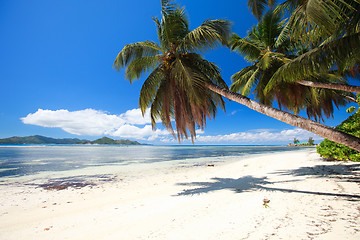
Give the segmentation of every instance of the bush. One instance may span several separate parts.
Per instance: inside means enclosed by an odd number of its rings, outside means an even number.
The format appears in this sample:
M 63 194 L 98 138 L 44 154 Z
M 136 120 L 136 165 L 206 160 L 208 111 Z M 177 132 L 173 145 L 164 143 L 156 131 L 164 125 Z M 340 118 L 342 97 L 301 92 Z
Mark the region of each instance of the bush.
M 343 160 L 360 161 L 360 152 L 357 151 L 345 146 L 331 141 L 326 139 L 322 142 L 321 142 L 317 148 L 317 152 L 323 157 L 330 159 L 339 160 Z M 360 137 L 360 112 L 358 111 L 351 116 L 335 128 L 336 129 L 358 137 Z

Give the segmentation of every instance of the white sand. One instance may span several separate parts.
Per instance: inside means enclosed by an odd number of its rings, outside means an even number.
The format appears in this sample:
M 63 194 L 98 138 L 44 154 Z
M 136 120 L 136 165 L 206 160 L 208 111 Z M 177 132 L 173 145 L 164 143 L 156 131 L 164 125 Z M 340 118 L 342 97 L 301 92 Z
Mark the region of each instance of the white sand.
M 192 239 L 201 240 L 238 239 L 360 239 L 360 163 L 324 162 L 312 149 L 296 152 L 280 153 L 249 158 L 226 164 L 215 164 L 214 168 L 206 165 L 190 168 L 160 168 L 148 172 L 142 171 L 143 175 L 101 184 L 95 187 L 85 187 L 80 189 L 46 190 L 33 186 L 8 184 L 0 186 L 0 240 L 40 239 L 98 239 Z M 263 204 L 264 197 L 270 200 L 268 209 Z

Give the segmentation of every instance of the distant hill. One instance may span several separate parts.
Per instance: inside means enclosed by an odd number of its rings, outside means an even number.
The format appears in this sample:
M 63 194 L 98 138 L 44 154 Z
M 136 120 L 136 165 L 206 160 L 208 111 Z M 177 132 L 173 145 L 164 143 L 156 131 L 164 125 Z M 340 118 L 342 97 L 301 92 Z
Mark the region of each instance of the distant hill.
M 77 143 L 80 144 L 91 144 L 108 145 L 143 145 L 136 141 L 132 141 L 127 139 L 123 140 L 124 139 L 118 140 L 114 140 L 110 138 L 106 137 L 105 137 L 92 141 L 84 141 Z
M 18 137 L 12 137 L 8 138 L 0 139 L 0 144 L 34 144 L 89 144 L 110 145 L 141 145 L 139 142 L 135 141 L 131 141 L 126 139 L 124 140 L 114 140 L 110 138 L 105 137 L 98 139 L 94 141 L 85 140 L 81 140 L 77 138 L 70 138 L 58 139 L 46 137 L 38 135 L 34 135 L 36 136 Z
M 0 139 L 0 144 L 75 144 L 79 142 L 84 141 L 77 138 L 72 138 L 74 139 L 69 138 L 61 139 L 57 139 L 36 135 L 34 136 L 20 137 L 12 137 L 8 138 Z

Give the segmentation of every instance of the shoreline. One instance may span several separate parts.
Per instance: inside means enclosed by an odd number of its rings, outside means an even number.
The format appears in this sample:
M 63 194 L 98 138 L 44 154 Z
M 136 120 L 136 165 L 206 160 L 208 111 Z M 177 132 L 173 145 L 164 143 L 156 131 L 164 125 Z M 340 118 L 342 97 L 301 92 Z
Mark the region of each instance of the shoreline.
M 93 186 L 89 185 L 77 188 L 71 187 L 61 190 L 49 190 L 31 185 L 0 185 L 0 239 L 181 239 L 340 239 L 360 239 L 360 227 L 358 223 L 360 218 L 360 188 L 358 180 L 360 173 L 360 164 L 352 162 L 333 162 L 323 161 L 311 148 L 299 151 L 254 155 L 225 163 L 217 163 L 215 158 L 212 165 L 202 165 L 193 167 L 180 165 L 168 168 L 143 169 L 124 178 L 120 176 L 110 181 L 105 181 Z M 264 207 L 264 199 L 270 200 L 268 207 Z

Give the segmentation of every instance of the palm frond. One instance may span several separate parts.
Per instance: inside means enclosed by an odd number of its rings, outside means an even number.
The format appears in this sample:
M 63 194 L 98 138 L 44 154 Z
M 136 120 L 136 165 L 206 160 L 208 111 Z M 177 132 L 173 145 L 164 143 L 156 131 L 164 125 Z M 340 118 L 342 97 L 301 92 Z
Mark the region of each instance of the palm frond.
M 253 15 L 254 15 L 259 21 L 262 16 L 267 6 L 268 6 L 271 8 L 276 4 L 276 0 L 248 0 L 248 7 Z
M 154 100 L 155 97 L 157 92 L 160 85 L 164 80 L 164 75 L 162 69 L 163 67 L 164 66 L 160 65 L 157 67 L 152 71 L 144 82 L 140 91 L 139 100 L 139 106 L 141 110 L 143 115 L 144 115 L 146 110 Z
M 157 56 L 143 57 L 135 59 L 129 63 L 125 71 L 125 78 L 129 80 L 130 80 L 131 84 L 133 80 L 138 79 L 139 79 L 141 75 L 151 71 L 152 70 L 159 64 L 159 55 L 155 55 Z
M 284 45 L 286 45 L 285 46 L 289 44 L 287 44 L 285 43 L 289 40 L 290 34 L 290 26 L 287 24 L 280 23 L 283 25 L 283 26 L 275 41 L 274 46 L 275 49 L 280 48 Z
M 274 10 L 275 13 L 282 13 L 284 15 L 288 15 L 292 13 L 296 8 L 304 2 L 303 0 L 287 0 L 277 6 L 276 7 Z
M 344 71 L 344 63 L 347 63 L 345 67 L 350 68 L 355 65 L 356 61 L 360 61 L 360 33 L 338 39 L 313 49 L 306 53 L 281 66 L 271 78 L 266 90 L 270 89 L 280 82 L 294 82 L 312 77 L 316 77 L 320 74 L 326 74 L 334 70 Z
M 160 44 L 159 48 L 160 47 L 162 52 L 166 52 L 168 48 L 168 43 L 166 38 L 167 37 L 163 35 L 163 27 L 160 20 L 156 17 L 154 17 L 152 18 L 155 23 L 157 28 L 157 32 L 158 38 Z
M 145 42 L 140 42 L 126 45 L 119 53 L 116 58 L 113 65 L 114 68 L 119 71 L 119 70 L 127 65 L 132 61 L 139 58 L 145 57 L 149 57 L 157 55 L 161 50 L 160 46 L 154 42 L 150 41 L 143 41 Z
M 227 46 L 230 34 L 231 28 L 231 22 L 224 20 L 208 20 L 203 22 L 199 27 L 189 32 L 179 43 L 178 48 L 183 51 L 198 52 L 203 52 L 208 50 L 213 49 L 220 45 Z
M 171 0 L 161 0 L 162 15 L 165 15 L 170 14 L 175 11 L 177 5 Z
M 342 15 L 340 12 L 339 6 L 335 5 L 335 1 L 329 0 L 330 1 L 318 0 L 309 0 L 306 7 L 306 13 L 308 17 L 308 19 L 316 24 L 326 31 L 331 34 L 331 30 L 336 28 L 337 23 L 342 20 L 343 20 Z M 342 2 L 340 1 L 338 0 L 338 2 Z
M 264 50 L 263 49 L 260 45 L 260 44 L 254 41 L 244 38 L 239 37 L 235 32 L 232 36 L 230 43 L 231 49 L 233 51 L 235 51 L 239 53 L 244 56 L 244 58 L 250 62 L 254 62 L 259 59 L 259 58 Z
M 255 76 L 259 73 L 258 69 L 255 65 L 251 65 L 251 66 L 246 67 L 240 71 L 236 73 L 231 76 L 232 85 L 230 87 L 230 91 L 235 92 L 239 92 L 241 91 L 243 95 L 248 95 L 250 92 L 251 88 L 245 89 L 244 88 L 245 84 L 246 85 L 250 78 L 254 78 L 252 79 L 255 80 L 257 76 Z
M 158 26 L 158 31 L 159 39 L 161 42 L 163 47 L 169 50 L 171 45 L 175 44 L 179 41 L 184 38 L 189 31 L 189 21 L 186 15 L 184 8 L 177 7 L 163 15 L 161 21 L 157 20 L 156 22 Z
M 173 103 L 173 99 L 171 94 L 171 90 L 172 90 L 170 82 L 165 80 L 166 81 L 161 81 L 159 86 L 158 87 L 155 95 L 151 104 L 150 110 L 150 114 L 152 122 L 152 126 L 154 130 L 156 125 L 157 120 L 161 120 L 163 125 L 174 135 L 174 131 L 171 124 L 171 119 L 173 118 L 174 114 Z
M 358 15 L 359 8 L 358 10 L 359 5 L 356 0 L 323 0 L 293 1 L 289 0 L 277 7 L 277 11 L 283 11 L 286 9 L 292 9 L 291 16 L 288 23 L 290 25 L 292 38 L 310 41 L 314 40 L 308 35 L 310 31 L 316 30 L 316 36 L 339 36 L 343 35 L 349 25 L 349 22 L 352 22 Z M 357 24 L 353 25 L 353 27 Z
M 265 44 L 272 47 L 274 46 L 276 38 L 277 38 L 282 30 L 283 26 L 283 22 L 280 21 L 281 17 L 281 14 L 277 14 L 271 11 L 267 11 L 263 16 L 258 24 L 256 28 L 261 34 Z
M 185 56 L 186 59 L 188 55 L 188 61 L 191 61 L 191 65 L 193 69 L 196 69 L 196 71 L 206 75 L 207 79 L 212 83 L 218 86 L 223 88 L 228 89 L 228 87 L 226 83 L 223 79 L 220 72 L 220 68 L 213 63 L 206 60 L 201 57 L 201 55 L 194 53 L 190 53 L 186 55 Z

